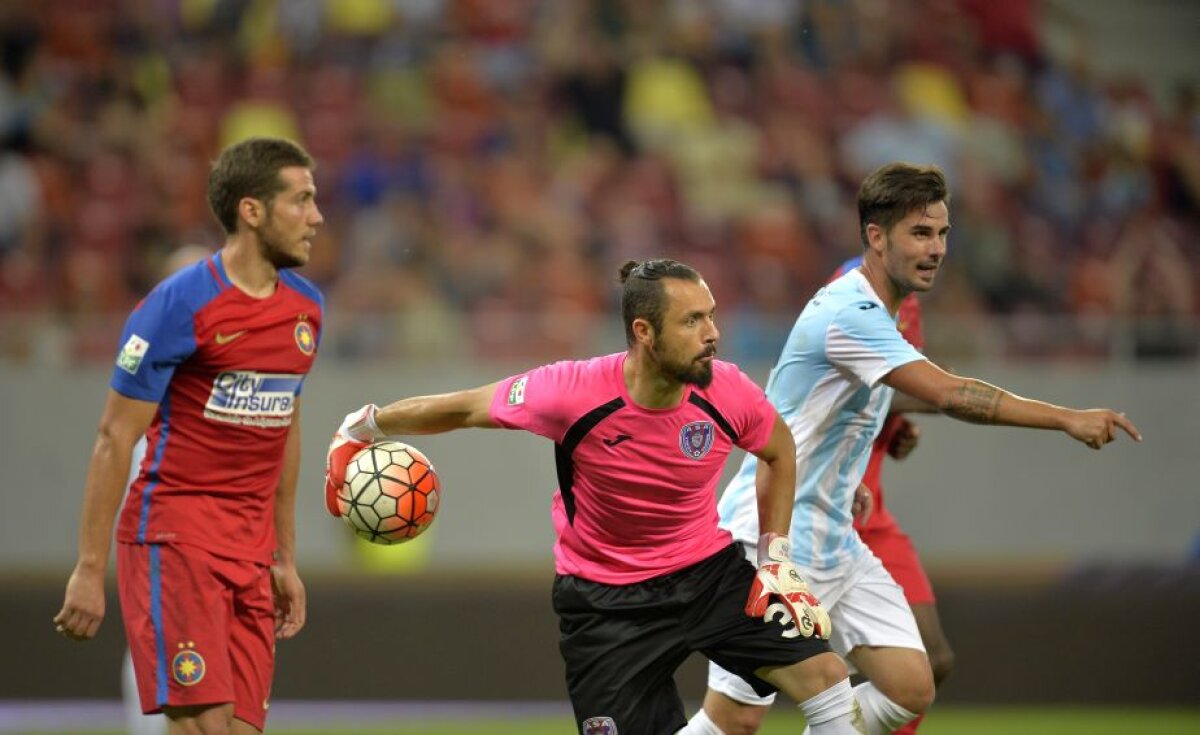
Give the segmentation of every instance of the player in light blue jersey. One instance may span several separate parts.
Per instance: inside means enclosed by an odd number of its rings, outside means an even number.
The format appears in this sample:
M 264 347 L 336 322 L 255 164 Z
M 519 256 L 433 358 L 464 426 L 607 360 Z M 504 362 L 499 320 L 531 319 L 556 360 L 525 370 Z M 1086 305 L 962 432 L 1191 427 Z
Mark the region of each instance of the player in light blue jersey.
M 818 291 L 798 318 L 768 381 L 767 394 L 793 433 L 797 449 L 797 488 L 791 532 L 792 560 L 832 616 L 831 645 L 867 678 L 854 690 L 869 734 L 890 733 L 925 711 L 934 697 L 933 677 L 913 615 L 900 588 L 853 530 L 853 514 L 871 447 L 887 415 L 894 391 L 901 391 L 963 421 L 1060 430 L 1096 450 L 1115 439 L 1120 428 L 1139 441 L 1138 431 L 1124 415 L 1108 409 L 1075 410 L 1023 398 L 978 380 L 947 373 L 925 359 L 898 333 L 895 318 L 902 300 L 911 293 L 929 291 L 944 257 L 950 228 L 947 184 L 940 169 L 894 162 L 874 172 L 863 183 L 857 196 L 864 253 L 862 265 Z M 704 707 L 693 719 L 694 733 L 755 733 L 773 698 L 759 696 L 738 677 L 712 665 Z M 719 503 L 720 521 L 752 555 L 758 536 L 754 487 L 757 466 L 751 456 L 728 486 Z

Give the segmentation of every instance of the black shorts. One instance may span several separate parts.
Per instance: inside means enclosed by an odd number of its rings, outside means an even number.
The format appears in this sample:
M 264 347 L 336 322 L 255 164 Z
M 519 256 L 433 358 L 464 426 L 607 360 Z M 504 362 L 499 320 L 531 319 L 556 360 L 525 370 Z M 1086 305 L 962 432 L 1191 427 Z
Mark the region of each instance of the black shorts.
M 566 665 L 567 685 L 578 727 L 583 735 L 613 732 L 623 735 L 662 735 L 676 732 L 687 723 L 673 673 L 696 650 L 722 667 L 743 677 L 763 696 L 775 690 L 753 673 L 762 667 L 792 664 L 831 650 L 826 640 L 786 636 L 782 624 L 748 616 L 743 611 L 756 571 L 743 555 L 740 545 L 735 544 L 686 569 L 630 585 L 606 585 L 563 574 L 555 578 L 552 600 L 560 621 L 560 649 Z

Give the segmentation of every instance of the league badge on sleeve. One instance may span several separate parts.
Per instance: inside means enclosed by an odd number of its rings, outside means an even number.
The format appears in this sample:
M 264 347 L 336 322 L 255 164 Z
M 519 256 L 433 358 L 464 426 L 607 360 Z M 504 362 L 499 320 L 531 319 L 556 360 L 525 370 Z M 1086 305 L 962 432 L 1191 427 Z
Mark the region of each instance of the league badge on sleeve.
M 715 433 L 714 425 L 708 421 L 697 421 L 685 425 L 680 432 L 680 447 L 686 457 L 696 460 L 703 458 L 709 451 L 713 445 Z
M 123 370 L 131 374 L 136 374 L 148 350 L 150 343 L 136 334 L 131 334 L 129 338 L 117 356 L 116 365 Z
M 513 382 L 510 389 L 507 401 L 508 405 L 519 405 L 524 403 L 525 399 L 525 392 L 528 376 L 522 376 Z

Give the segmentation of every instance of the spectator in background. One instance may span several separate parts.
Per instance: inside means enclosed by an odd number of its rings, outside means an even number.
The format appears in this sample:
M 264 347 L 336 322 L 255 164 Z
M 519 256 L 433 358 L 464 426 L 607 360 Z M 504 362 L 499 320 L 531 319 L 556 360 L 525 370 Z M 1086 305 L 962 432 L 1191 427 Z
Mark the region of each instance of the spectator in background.
M 1195 313 L 1197 306 L 1196 283 L 1189 275 L 1189 263 L 1180 243 L 1178 229 L 1147 210 L 1133 218 L 1117 243 L 1113 259 L 1114 292 L 1116 312 L 1134 321 L 1135 356 L 1145 359 L 1187 358 L 1196 356 L 1200 347 L 1200 331 L 1188 316 Z
M 1067 292 L 1080 268 L 1113 256 L 1110 241 L 1077 258 L 1096 217 L 1120 231 L 1146 205 L 1171 217 L 1193 283 L 1200 281 L 1200 265 L 1186 246 L 1200 235 L 1195 81 L 1184 82 L 1172 108 L 1160 109 L 1143 79 L 1112 85 L 1098 75 L 1086 48 L 1081 18 L 1062 26 L 1056 3 L 911 0 L 905 3 L 612 3 L 590 0 L 568 3 L 386 2 L 188 3 L 177 12 L 121 0 L 99 10 L 86 3 L 8 4 L 0 11 L 5 53 L 0 73 L 0 126 L 17 124 L 26 142 L 8 150 L 22 161 L 5 178 L 37 198 L 37 225 L 2 234 L 0 296 L 64 332 L 67 357 L 94 360 L 115 337 L 119 314 L 142 292 L 159 244 L 217 237 L 197 203 L 208 161 L 235 130 L 294 130 L 323 162 L 320 185 L 334 211 L 328 244 L 308 268 L 343 311 L 352 313 L 359 247 L 346 228 L 394 194 L 423 214 L 421 239 L 438 247 L 377 270 L 383 281 L 410 269 L 448 314 L 444 355 L 495 355 L 503 345 L 480 321 L 520 325 L 530 344 L 563 343 L 563 334 L 589 335 L 611 301 L 575 293 L 560 319 L 530 319 L 529 303 L 562 296 L 523 291 L 522 274 L 534 270 L 561 233 L 574 233 L 567 258 L 594 270 L 665 251 L 702 262 L 728 311 L 787 322 L 805 293 L 760 296 L 752 285 L 769 262 L 725 246 L 780 223 L 773 213 L 790 206 L 806 215 L 787 234 L 801 244 L 791 259 L 810 268 L 809 289 L 845 258 L 856 183 L 870 168 L 899 156 L 940 162 L 963 190 L 986 187 L 971 238 L 1001 245 L 998 272 L 985 263 L 948 264 L 955 285 L 934 298 L 987 306 L 975 317 L 1021 315 L 1021 354 L 1092 357 L 1121 351 L 1121 330 L 1111 314 L 1104 329 L 1080 329 L 1070 304 L 1027 294 Z M 372 329 L 344 338 L 343 353 L 383 359 Z M 408 243 L 408 221 L 384 217 L 377 236 Z M 46 360 L 16 338 L 3 340 L 5 355 Z M 1005 354 L 977 336 L 1004 330 L 971 328 L 975 349 Z M 1022 245 L 1026 232 L 1039 236 L 1037 252 Z M 412 299 L 391 302 L 388 311 L 404 311 Z M 569 350 L 589 353 L 594 344 L 576 343 Z M 1179 318 L 1194 325 L 1195 305 Z

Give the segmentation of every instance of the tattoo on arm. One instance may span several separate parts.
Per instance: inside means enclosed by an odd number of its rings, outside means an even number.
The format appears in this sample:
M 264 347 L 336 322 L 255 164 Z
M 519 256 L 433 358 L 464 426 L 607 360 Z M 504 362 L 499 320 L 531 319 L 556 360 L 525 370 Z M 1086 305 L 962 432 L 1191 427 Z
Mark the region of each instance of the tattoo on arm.
M 972 423 L 990 424 L 995 422 L 999 407 L 1004 391 L 990 384 L 976 380 L 968 380 L 954 390 L 942 409 L 947 414 L 955 418 Z

